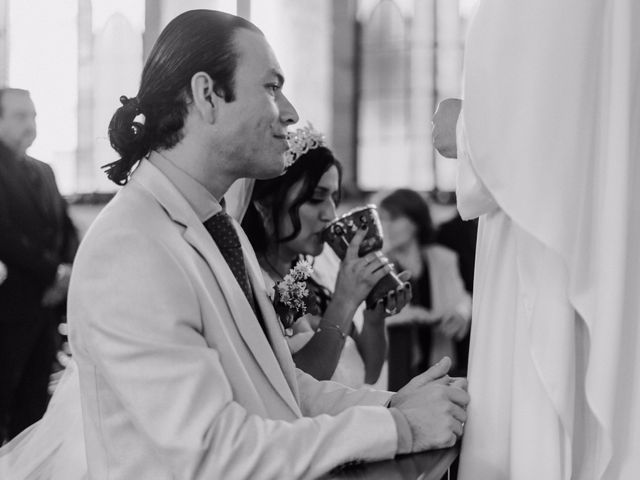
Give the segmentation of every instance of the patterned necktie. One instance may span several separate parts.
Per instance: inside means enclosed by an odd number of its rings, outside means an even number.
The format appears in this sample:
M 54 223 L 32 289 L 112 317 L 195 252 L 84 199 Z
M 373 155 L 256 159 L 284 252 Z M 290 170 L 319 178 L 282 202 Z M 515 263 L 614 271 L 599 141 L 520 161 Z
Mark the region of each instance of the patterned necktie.
M 254 300 L 245 265 L 241 244 L 231 218 L 226 212 L 221 211 L 204 222 L 204 226 L 210 234 L 217 245 L 254 311 L 256 312 Z

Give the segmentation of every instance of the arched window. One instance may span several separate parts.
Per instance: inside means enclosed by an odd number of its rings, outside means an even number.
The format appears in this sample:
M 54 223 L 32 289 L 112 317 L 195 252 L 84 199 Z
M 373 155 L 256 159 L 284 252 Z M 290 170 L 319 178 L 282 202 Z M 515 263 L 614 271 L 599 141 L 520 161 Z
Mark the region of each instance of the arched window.
M 357 140 L 358 154 L 357 172 L 359 187 L 364 190 L 372 190 L 408 184 L 407 172 L 404 163 L 410 153 L 408 142 L 410 127 L 410 76 L 409 38 L 407 24 L 401 10 L 393 0 L 381 0 L 373 9 L 367 18 L 362 19 L 360 37 L 360 79 Z
M 455 163 L 434 154 L 431 138 L 431 119 L 438 101 L 446 97 L 460 95 L 463 37 L 463 23 L 462 6 L 455 0 L 360 0 L 358 56 L 360 60 L 358 71 L 359 77 L 357 132 L 357 174 L 358 186 L 365 191 L 406 187 L 424 191 L 432 189 L 451 190 L 455 185 Z M 465 12 L 471 11 L 474 0 L 462 0 L 466 7 Z
M 91 162 L 94 175 L 90 190 L 111 190 L 115 187 L 100 170 L 101 166 L 118 159 L 116 152 L 111 148 L 107 133 L 111 116 L 120 105 L 119 98 L 122 94 L 131 97 L 136 96 L 143 65 L 142 31 L 120 12 L 113 12 L 97 28 L 94 34 L 93 63 L 94 67 L 93 76 L 93 154 L 84 161 Z

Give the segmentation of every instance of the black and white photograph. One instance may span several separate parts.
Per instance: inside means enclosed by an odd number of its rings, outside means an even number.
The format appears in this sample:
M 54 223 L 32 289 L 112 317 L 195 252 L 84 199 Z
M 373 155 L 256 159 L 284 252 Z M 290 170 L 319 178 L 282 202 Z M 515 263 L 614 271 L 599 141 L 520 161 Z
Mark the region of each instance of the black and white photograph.
M 0 480 L 639 480 L 640 473 L 640 0 L 0 0 Z

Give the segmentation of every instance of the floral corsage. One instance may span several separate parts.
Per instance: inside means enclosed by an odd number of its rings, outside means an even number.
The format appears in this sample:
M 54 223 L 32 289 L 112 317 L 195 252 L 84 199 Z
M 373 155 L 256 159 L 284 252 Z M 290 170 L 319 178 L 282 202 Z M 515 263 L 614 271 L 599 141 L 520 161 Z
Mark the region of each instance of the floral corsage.
M 308 312 L 312 313 L 316 310 L 315 306 L 314 295 L 310 295 L 309 289 L 307 285 L 307 279 L 312 275 L 312 267 L 309 261 L 304 260 L 300 260 L 284 277 L 282 281 L 277 282 L 274 286 L 274 297 L 273 302 L 276 313 L 284 328 L 285 336 L 293 336 L 292 326 L 297 320 Z

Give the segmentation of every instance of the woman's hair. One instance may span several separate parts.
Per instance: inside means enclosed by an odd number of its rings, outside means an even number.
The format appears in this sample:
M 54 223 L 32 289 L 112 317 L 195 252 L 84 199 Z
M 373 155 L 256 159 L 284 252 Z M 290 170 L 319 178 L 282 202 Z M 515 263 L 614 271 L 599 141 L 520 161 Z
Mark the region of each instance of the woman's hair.
M 261 33 L 257 27 L 243 18 L 221 12 L 208 10 L 192 10 L 179 15 L 168 24 L 157 39 L 143 70 L 138 94 L 132 98 L 121 97 L 122 106 L 117 109 L 110 122 L 108 131 L 111 145 L 121 157 L 118 161 L 104 166 L 109 179 L 120 185 L 126 184 L 133 166 L 153 149 L 169 149 L 181 140 L 188 105 L 191 100 L 190 82 L 194 74 L 201 71 L 210 74 L 215 86 L 214 92 L 228 102 L 235 100 L 234 79 L 238 56 L 234 43 L 234 33 L 237 29 L 242 28 Z
M 299 210 L 300 206 L 312 198 L 315 190 L 322 176 L 333 166 L 337 167 L 339 179 L 338 202 L 340 198 L 340 189 L 342 170 L 339 162 L 328 147 L 320 146 L 301 155 L 281 176 L 266 180 L 256 180 L 250 204 L 243 220 L 242 225 L 255 251 L 260 255 L 264 254 L 270 245 L 287 241 L 296 237 L 301 229 Z M 302 186 L 287 211 L 283 210 L 290 188 L 302 179 Z M 280 224 L 285 215 L 289 217 L 293 226 L 293 232 L 283 238 L 280 230 Z
M 396 218 L 400 216 L 406 217 L 415 225 L 418 241 L 422 246 L 434 242 L 435 231 L 431 217 L 429 206 L 423 197 L 417 191 L 402 188 L 394 191 L 387 195 L 380 201 L 379 206 L 388 212 L 392 218 Z

